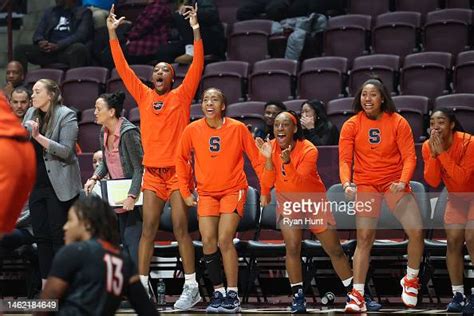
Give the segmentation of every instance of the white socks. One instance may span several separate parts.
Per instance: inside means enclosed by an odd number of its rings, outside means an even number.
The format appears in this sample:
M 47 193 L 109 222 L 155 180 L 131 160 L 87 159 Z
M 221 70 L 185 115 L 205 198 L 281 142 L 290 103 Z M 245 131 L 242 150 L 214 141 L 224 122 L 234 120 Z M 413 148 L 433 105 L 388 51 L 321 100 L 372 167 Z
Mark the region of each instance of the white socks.
M 214 289 L 214 291 L 218 291 L 219 292 L 225 297 L 226 295 L 226 291 L 224 287 L 222 287 Z
M 196 273 L 191 273 L 193 274 L 185 274 L 185 280 L 184 284 L 191 285 L 189 286 L 197 287 L 198 285 L 197 281 L 196 280 Z
M 419 270 L 420 269 L 413 269 L 407 266 L 407 279 L 409 280 L 414 279 L 418 276 Z
M 464 295 L 464 285 L 452 285 L 452 291 L 453 295 L 455 295 L 457 291 L 458 292 Z
M 353 288 L 356 290 L 363 296 L 364 296 L 365 292 L 364 290 L 365 284 L 355 284 L 354 283 Z

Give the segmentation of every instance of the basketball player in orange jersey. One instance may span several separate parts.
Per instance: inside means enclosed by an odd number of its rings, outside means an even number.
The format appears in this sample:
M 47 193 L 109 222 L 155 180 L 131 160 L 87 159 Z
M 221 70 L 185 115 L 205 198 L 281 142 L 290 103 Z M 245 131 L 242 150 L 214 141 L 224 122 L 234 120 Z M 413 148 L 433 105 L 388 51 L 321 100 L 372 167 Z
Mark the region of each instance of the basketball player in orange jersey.
M 187 228 L 188 222 L 187 207 L 179 193 L 178 182 L 175 169 L 176 157 L 176 144 L 189 121 L 190 115 L 190 104 L 198 88 L 204 65 L 204 54 L 197 16 L 197 6 L 185 6 L 184 15 L 189 21 L 194 33 L 194 56 L 193 61 L 181 85 L 172 89 L 174 78 L 174 68 L 169 64 L 162 62 L 155 65 L 152 77 L 153 89 L 143 84 L 128 65 L 119 44 L 116 33 L 116 28 L 123 22 L 124 17 L 116 19 L 113 6 L 107 20 L 112 54 L 116 68 L 127 89 L 137 102 L 140 113 L 141 134 L 144 152 L 143 163 L 145 168 L 142 188 L 144 196 L 143 215 L 143 226 L 139 249 L 139 272 L 142 283 L 148 288 L 149 265 L 153 252 L 154 237 L 159 226 L 160 216 L 165 204 L 169 199 L 172 209 L 172 218 L 175 236 L 177 240 L 185 274 L 185 282 L 182 295 L 175 304 L 174 308 L 184 310 L 189 309 L 201 299 L 196 281 L 194 264 L 195 258 L 193 245 Z
M 34 185 L 36 174 L 36 161 L 33 147 L 28 138 L 26 129 L 22 127 L 17 117 L 13 112 L 5 96 L 0 92 L 0 193 L 0 237 L 14 229 L 19 215 Z
M 407 121 L 396 112 L 396 108 L 386 88 L 379 79 L 369 79 L 361 87 L 354 99 L 354 110 L 356 114 L 343 124 L 339 142 L 339 159 L 340 177 L 346 196 L 361 201 L 370 202 L 371 211 L 357 212 L 356 220 L 357 232 L 357 244 L 353 260 L 354 284 L 346 306 L 346 312 L 365 312 L 367 308 L 364 298 L 364 286 L 369 265 L 370 252 L 375 239 L 377 223 L 382 201 L 382 194 L 394 216 L 399 220 L 409 239 L 407 250 L 408 254 L 407 274 L 401 281 L 403 303 L 410 308 L 416 306 L 419 285 L 418 276 L 420 263 L 423 252 L 423 235 L 421 215 L 409 185 L 410 180 L 416 167 L 416 158 L 412 131 Z
M 244 161 L 243 152 L 247 154 L 257 174 L 260 174 L 258 150 L 248 129 L 244 124 L 231 118 L 224 117 L 225 109 L 227 103 L 224 95 L 219 89 L 209 88 L 203 93 L 202 110 L 205 117 L 188 125 L 184 131 L 179 146 L 179 151 L 177 163 L 177 170 L 181 193 L 188 206 L 198 205 L 199 228 L 203 243 L 204 258 L 214 289 L 214 293 L 206 312 L 236 313 L 240 311 L 240 303 L 237 286 L 238 276 L 238 258 L 233 241 L 239 222 L 243 215 L 248 185 L 244 169 Z M 190 175 L 188 171 L 192 152 L 194 153 L 194 168 L 196 176 L 198 197 L 197 202 L 189 188 Z M 221 254 L 227 283 L 227 291 L 225 290 L 221 270 Z
M 447 239 L 447 246 L 446 261 L 452 287 L 453 297 L 446 311 L 467 314 L 474 314 L 474 289 L 471 289 L 472 293 L 467 303 L 464 293 L 464 259 L 463 255 L 464 241 L 471 258 L 474 258 L 474 200 L 472 194 L 474 190 L 474 136 L 464 132 L 453 112 L 443 108 L 436 110 L 430 117 L 430 138 L 423 143 L 422 151 L 424 162 L 424 178 L 431 187 L 438 187 L 442 180 L 449 194 L 444 216 L 444 220 Z
M 312 143 L 304 139 L 303 130 L 299 119 L 294 111 L 285 111 L 277 115 L 274 122 L 274 132 L 275 139 L 264 141 L 260 138 L 256 139 L 257 146 L 260 150 L 262 163 L 264 163 L 264 168 L 262 174 L 262 190 L 261 205 L 265 206 L 269 203 L 270 193 L 269 188 L 275 187 L 276 194 L 324 193 L 326 189 L 318 173 L 317 166 L 318 150 Z M 286 247 L 286 266 L 291 286 L 293 301 L 291 307 L 292 313 L 306 313 L 306 303 L 304 295 L 301 259 L 301 245 L 303 229 L 286 225 L 279 223 Z M 335 221 L 330 211 L 319 213 L 318 218 L 323 220 L 321 225 L 310 226 L 311 230 L 318 238 L 326 252 L 330 257 L 334 268 L 345 287 L 350 286 L 352 279 L 352 272 L 348 260 L 343 251 L 334 226 Z M 278 198 L 280 206 L 285 203 Z

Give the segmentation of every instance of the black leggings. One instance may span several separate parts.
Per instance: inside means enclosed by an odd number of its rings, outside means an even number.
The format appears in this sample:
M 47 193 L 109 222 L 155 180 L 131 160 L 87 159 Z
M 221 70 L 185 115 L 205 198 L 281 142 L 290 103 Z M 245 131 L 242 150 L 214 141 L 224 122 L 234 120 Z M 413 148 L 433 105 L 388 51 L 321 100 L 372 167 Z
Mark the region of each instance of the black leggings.
M 46 280 L 55 254 L 64 244 L 64 236 L 63 227 L 67 220 L 68 211 L 76 198 L 63 202 L 58 199 L 52 187 L 45 188 L 34 188 L 30 196 L 29 203 L 31 219 L 35 240 L 37 244 L 41 278 Z

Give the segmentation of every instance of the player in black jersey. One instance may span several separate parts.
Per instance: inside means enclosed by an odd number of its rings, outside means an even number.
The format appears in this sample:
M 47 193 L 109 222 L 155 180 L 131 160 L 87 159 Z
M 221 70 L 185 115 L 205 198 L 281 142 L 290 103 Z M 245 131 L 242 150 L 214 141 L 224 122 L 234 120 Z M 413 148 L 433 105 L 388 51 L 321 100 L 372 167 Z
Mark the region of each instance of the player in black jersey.
M 89 196 L 75 202 L 68 212 L 68 220 L 64 226 L 66 245 L 56 254 L 44 289 L 41 295 L 41 299 L 59 299 L 59 315 L 114 315 L 120 303 L 122 296 L 127 296 L 138 315 L 159 315 L 148 298 L 138 276 L 131 260 L 119 247 L 119 239 L 116 216 L 110 206 L 98 197 Z

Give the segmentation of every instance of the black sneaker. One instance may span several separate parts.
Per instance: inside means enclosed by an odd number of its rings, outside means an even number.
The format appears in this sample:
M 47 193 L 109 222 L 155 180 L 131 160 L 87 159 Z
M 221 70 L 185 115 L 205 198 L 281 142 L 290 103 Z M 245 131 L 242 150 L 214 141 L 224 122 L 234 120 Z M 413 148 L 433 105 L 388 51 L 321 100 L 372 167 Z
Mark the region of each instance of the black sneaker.
M 291 307 L 291 313 L 306 313 L 306 301 L 304 295 L 303 289 L 299 289 L 297 293 L 293 296 L 293 299 Z
M 210 303 L 206 309 L 206 312 L 209 313 L 216 313 L 220 312 L 220 308 L 224 300 L 224 298 L 223 294 L 219 291 L 214 291 L 213 295 L 211 299 Z
M 462 311 L 463 315 L 474 315 L 474 294 L 472 294 L 467 301 L 467 304 L 463 307 Z
M 373 298 L 369 296 L 371 295 L 365 294 L 364 297 L 366 304 L 367 311 L 378 311 L 381 309 L 382 305 L 376 301 L 372 299 Z
M 240 300 L 237 292 L 231 290 L 227 292 L 227 294 L 219 308 L 219 312 L 224 313 L 236 313 L 240 312 Z
M 454 312 L 458 313 L 462 312 L 466 304 L 466 298 L 462 293 L 456 292 L 452 299 L 452 301 L 448 304 L 447 308 L 447 312 Z

